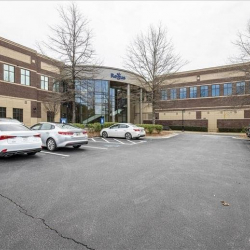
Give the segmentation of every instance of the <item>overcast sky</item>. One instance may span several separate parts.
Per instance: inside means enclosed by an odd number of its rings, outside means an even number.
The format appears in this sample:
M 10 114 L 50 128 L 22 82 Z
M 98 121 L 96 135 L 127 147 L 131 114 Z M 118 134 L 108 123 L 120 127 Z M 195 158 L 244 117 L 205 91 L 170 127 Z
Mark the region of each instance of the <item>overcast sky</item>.
M 184 60 L 188 60 L 190 62 L 180 70 L 184 71 L 212 67 L 229 64 L 229 57 L 237 53 L 237 48 L 231 43 L 236 40 L 238 31 L 244 31 L 250 18 L 250 1 L 75 1 L 78 5 L 83 15 L 90 20 L 89 27 L 94 31 L 94 38 L 93 42 L 95 50 L 99 57 L 103 62 L 103 66 L 108 66 L 120 68 L 124 68 L 123 59 L 126 53 L 126 46 L 141 32 L 145 32 L 151 24 L 158 25 L 160 22 L 167 27 L 169 36 L 171 37 L 175 46 L 176 52 L 180 54 Z M 65 1 L 0 1 L 0 36 L 26 46 L 37 50 L 36 43 L 45 39 L 49 32 L 49 25 L 54 26 L 59 20 L 58 14 L 56 9 L 58 5 L 67 5 L 71 2 Z

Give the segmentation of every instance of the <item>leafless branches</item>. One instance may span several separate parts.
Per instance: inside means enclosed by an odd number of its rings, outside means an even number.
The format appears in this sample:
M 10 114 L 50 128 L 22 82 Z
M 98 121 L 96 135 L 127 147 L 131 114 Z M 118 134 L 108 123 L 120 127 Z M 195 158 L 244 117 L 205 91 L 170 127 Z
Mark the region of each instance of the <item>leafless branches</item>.
M 66 96 L 67 101 L 72 103 L 72 122 L 75 122 L 75 96 L 82 94 L 75 89 L 76 81 L 83 79 L 92 79 L 98 70 L 96 66 L 101 66 L 96 59 L 95 51 L 92 46 L 92 37 L 93 39 L 92 31 L 88 28 L 89 20 L 83 16 L 75 3 L 71 3 L 67 8 L 59 7 L 58 12 L 60 16 L 61 23 L 54 27 L 50 27 L 53 34 L 48 37 L 48 42 L 43 42 L 42 45 L 57 55 L 57 60 L 64 63 L 59 63 L 56 65 L 60 68 L 61 74 L 56 81 L 62 82 L 66 87 L 66 94 L 62 95 L 65 100 Z
M 165 80 L 173 73 L 177 72 L 186 62 L 182 61 L 180 56 L 174 52 L 174 47 L 171 39 L 169 39 L 166 29 L 160 25 L 157 27 L 150 26 L 150 27 L 146 35 L 142 34 L 137 36 L 136 38 L 127 49 L 127 56 L 125 60 L 125 67 L 129 70 L 137 74 L 138 76 L 137 80 L 140 81 L 141 85 L 146 88 L 148 92 L 150 101 L 152 105 L 152 109 L 153 125 L 155 122 L 155 109 L 157 108 L 157 104 L 160 98 L 160 91 Z

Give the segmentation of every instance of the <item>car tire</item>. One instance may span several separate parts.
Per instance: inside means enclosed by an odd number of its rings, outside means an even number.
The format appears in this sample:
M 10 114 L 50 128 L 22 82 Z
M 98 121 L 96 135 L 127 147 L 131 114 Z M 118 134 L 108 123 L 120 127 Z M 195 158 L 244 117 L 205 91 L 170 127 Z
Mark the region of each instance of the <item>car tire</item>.
M 132 135 L 130 133 L 126 133 L 125 136 L 126 139 L 128 140 L 132 139 Z
M 47 144 L 47 149 L 50 151 L 54 151 L 58 148 L 57 147 L 55 140 L 53 138 L 49 138 L 47 141 L 46 146 Z
M 73 145 L 73 148 L 77 148 L 76 149 L 81 147 L 81 145 Z
M 102 134 L 103 139 L 104 138 L 108 138 L 108 134 L 105 130 Z
M 29 152 L 31 153 L 27 153 L 27 155 L 31 156 L 36 154 L 38 152 Z

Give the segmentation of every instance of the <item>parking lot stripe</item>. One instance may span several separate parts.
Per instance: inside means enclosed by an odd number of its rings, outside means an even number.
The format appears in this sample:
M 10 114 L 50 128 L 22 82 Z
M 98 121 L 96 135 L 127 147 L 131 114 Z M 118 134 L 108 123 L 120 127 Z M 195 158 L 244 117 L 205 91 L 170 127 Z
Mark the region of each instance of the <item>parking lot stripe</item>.
M 69 157 L 69 155 L 60 154 L 56 153 L 49 152 L 41 151 L 41 153 L 49 154 L 54 155 L 60 156 Z
M 102 139 L 108 143 L 111 143 L 109 141 L 103 138 Z
M 102 149 L 107 150 L 108 148 L 95 147 L 87 146 L 83 146 L 85 145 L 81 146 L 84 147 L 85 149 L 85 147 L 98 149 Z
M 132 142 L 134 141 L 126 140 L 134 144 L 138 144 L 134 142 Z
M 93 139 L 95 138 L 89 138 L 93 140 L 92 141 L 96 142 L 97 141 Z
M 116 141 L 122 144 L 126 144 L 116 139 L 113 139 Z

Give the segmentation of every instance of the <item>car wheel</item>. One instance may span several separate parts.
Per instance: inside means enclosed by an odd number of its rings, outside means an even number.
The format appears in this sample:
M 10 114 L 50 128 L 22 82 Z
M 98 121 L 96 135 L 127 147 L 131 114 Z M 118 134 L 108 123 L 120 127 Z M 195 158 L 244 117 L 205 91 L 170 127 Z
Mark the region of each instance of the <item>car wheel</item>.
M 50 151 L 55 151 L 57 147 L 55 140 L 51 138 L 48 139 L 46 145 L 47 143 L 47 149 Z
M 28 153 L 26 154 L 31 156 L 36 154 L 38 152 L 29 152 L 31 153 Z
M 80 148 L 82 146 L 80 145 L 74 145 L 73 148 Z
M 103 139 L 104 138 L 108 138 L 108 134 L 105 130 L 102 134 Z
M 126 133 L 125 136 L 126 139 L 128 140 L 132 139 L 132 135 L 130 133 Z

